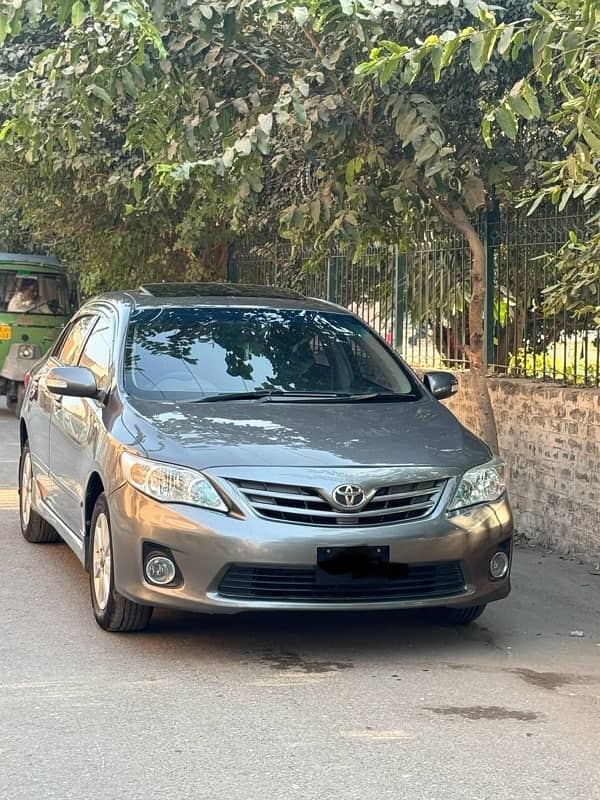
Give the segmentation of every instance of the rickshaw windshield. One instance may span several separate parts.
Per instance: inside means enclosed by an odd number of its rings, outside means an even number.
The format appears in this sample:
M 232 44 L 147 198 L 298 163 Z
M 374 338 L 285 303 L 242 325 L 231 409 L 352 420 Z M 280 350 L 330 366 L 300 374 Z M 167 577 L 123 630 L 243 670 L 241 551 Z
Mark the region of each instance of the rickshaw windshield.
M 2 270 L 0 274 L 0 311 L 11 313 L 46 314 L 69 314 L 69 299 L 68 285 L 64 275 L 41 272 L 23 271 L 6 271 Z

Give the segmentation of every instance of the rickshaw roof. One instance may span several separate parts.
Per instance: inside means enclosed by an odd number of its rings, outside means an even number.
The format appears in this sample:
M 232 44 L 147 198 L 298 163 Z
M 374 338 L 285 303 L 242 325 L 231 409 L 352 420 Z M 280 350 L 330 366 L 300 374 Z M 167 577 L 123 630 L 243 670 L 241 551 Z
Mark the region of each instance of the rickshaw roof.
M 51 268 L 55 270 L 64 270 L 64 267 L 56 257 L 52 256 L 47 256 L 26 254 L 0 253 L 0 269 L 4 266 L 12 265 L 26 267 Z

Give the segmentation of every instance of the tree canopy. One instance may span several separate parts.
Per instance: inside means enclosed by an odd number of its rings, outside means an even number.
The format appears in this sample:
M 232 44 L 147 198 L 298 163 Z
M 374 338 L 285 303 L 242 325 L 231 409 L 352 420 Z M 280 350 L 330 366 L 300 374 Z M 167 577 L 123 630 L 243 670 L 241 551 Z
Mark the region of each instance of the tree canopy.
M 549 0 L 545 5 L 514 0 L 493 11 L 479 0 L 435 0 L 395 3 L 382 0 L 311 0 L 304 5 L 276 0 L 201 3 L 81 0 L 5 0 L 0 8 L 1 78 L 0 179 L 15 201 L 35 240 L 80 265 L 88 288 L 168 275 L 195 276 L 216 260 L 215 249 L 232 237 L 282 234 L 295 243 L 310 241 L 318 258 L 335 238 L 359 247 L 367 241 L 403 238 L 431 209 L 453 224 L 484 204 L 491 193 L 561 204 L 576 196 L 593 206 L 598 190 L 598 62 L 599 0 Z M 587 249 L 587 242 L 569 242 L 565 255 Z

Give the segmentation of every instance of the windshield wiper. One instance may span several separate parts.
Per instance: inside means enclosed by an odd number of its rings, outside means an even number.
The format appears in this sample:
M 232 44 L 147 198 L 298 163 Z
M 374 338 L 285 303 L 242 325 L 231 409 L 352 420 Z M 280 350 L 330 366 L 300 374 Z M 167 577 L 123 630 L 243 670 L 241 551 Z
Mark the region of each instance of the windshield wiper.
M 340 402 L 344 403 L 363 402 L 380 402 L 418 400 L 416 394 L 382 393 L 369 393 L 357 394 L 333 392 L 305 392 L 289 390 L 272 389 L 274 390 L 259 390 L 243 392 L 220 393 L 193 400 L 181 401 L 188 403 L 203 403 L 245 400 L 259 400 L 263 402 L 268 402 L 272 400 L 276 402 Z
M 380 402 L 413 401 L 418 399 L 417 395 L 413 393 L 382 393 L 378 392 L 374 393 L 361 395 L 351 395 L 348 399 L 354 402 Z
M 319 399 L 334 399 L 340 397 L 348 397 L 351 395 L 341 394 L 333 392 L 303 392 L 291 390 L 289 391 L 278 389 L 269 390 L 265 389 L 245 392 L 238 392 L 222 393 L 211 395 L 198 399 L 183 401 L 190 403 L 203 403 L 242 400 L 249 399 L 268 400 L 272 398 L 308 399 L 312 398 Z

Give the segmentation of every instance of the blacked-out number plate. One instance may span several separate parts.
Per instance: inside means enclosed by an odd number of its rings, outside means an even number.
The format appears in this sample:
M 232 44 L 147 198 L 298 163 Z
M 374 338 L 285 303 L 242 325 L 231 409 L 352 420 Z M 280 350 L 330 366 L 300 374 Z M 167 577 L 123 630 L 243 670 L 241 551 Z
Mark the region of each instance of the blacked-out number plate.
M 372 584 L 387 581 L 391 578 L 405 577 L 409 570 L 407 564 L 390 563 L 389 545 L 376 546 L 328 547 L 317 547 L 317 559 L 316 580 L 318 584 L 334 585 L 355 582 Z

